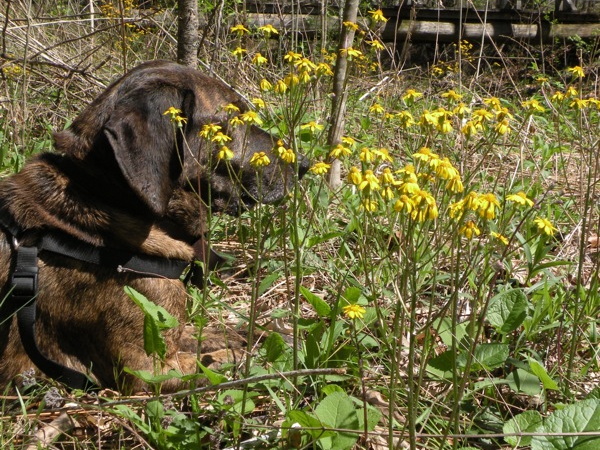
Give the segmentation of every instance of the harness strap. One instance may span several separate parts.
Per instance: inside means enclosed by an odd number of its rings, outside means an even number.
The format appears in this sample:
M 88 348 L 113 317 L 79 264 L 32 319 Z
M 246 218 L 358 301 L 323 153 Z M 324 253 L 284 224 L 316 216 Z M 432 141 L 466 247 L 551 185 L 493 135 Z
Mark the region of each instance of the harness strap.
M 105 267 L 113 267 L 119 272 L 129 272 L 152 277 L 162 277 L 172 279 L 178 279 L 186 268 L 190 265 L 188 261 L 162 258 L 142 255 L 107 247 L 96 247 L 53 231 L 43 236 L 38 248 L 47 251 L 65 256 L 85 262 Z
M 19 246 L 16 249 L 16 264 L 12 279 L 13 288 L 11 294 L 12 308 L 18 309 L 17 316 L 18 329 L 22 344 L 31 361 L 43 372 L 49 377 L 62 382 L 74 389 L 89 390 L 97 390 L 98 388 L 86 375 L 57 363 L 49 359 L 40 351 L 35 338 L 36 305 L 35 298 L 37 294 L 38 262 L 38 248 Z
M 113 268 L 119 272 L 130 272 L 143 276 L 178 279 L 189 265 L 188 261 L 167 259 L 143 255 L 136 255 L 126 251 L 104 247 L 95 247 L 66 235 L 56 232 L 46 234 L 41 239 L 37 247 L 26 247 L 17 244 L 19 230 L 7 214 L 0 214 L 0 225 L 13 236 L 14 251 L 16 255 L 15 266 L 11 279 L 12 287 L 9 298 L 11 311 L 17 311 L 17 323 L 22 344 L 28 356 L 35 365 L 50 378 L 58 380 L 73 389 L 89 390 L 98 390 L 99 386 L 83 373 L 64 366 L 48 358 L 40 350 L 35 339 L 36 297 L 38 293 L 38 251 L 47 251 L 96 265 Z M 195 271 L 192 264 L 188 277 Z

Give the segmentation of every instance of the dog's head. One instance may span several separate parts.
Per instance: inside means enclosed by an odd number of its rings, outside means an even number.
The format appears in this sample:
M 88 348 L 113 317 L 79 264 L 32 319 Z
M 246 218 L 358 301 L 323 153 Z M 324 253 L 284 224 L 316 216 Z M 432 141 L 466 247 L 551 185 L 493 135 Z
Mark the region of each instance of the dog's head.
M 154 214 L 164 216 L 174 191 L 183 189 L 200 194 L 202 198 L 213 210 L 236 214 L 258 202 L 267 203 L 275 202 L 284 196 L 295 177 L 304 175 L 308 167 L 308 161 L 299 154 L 294 164 L 285 163 L 274 153 L 275 141 L 270 134 L 250 123 L 232 126 L 229 121 L 232 115 L 223 108 L 232 103 L 243 113 L 249 110 L 241 97 L 223 83 L 196 70 L 167 61 L 154 61 L 139 66 L 115 82 L 75 119 L 70 128 L 55 135 L 57 149 L 79 159 L 85 159 L 91 152 L 111 151 L 126 182 L 133 191 Z M 233 153 L 233 158 L 227 162 L 218 158 L 219 144 L 200 134 L 206 124 L 215 124 L 221 126 L 221 132 L 233 139 L 225 144 Z M 257 168 L 249 162 L 256 152 L 264 152 L 270 160 L 270 164 Z M 173 107 L 181 112 L 176 114 L 184 119 L 179 128 L 165 112 Z

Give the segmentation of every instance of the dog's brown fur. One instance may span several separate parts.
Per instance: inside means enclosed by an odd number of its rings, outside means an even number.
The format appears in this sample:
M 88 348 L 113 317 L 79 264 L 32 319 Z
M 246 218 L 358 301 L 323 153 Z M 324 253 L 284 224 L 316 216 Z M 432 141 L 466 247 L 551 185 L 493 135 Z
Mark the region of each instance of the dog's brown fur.
M 22 231 L 20 245 L 34 245 L 46 230 L 58 230 L 92 245 L 131 251 L 140 254 L 191 261 L 195 255 L 193 244 L 203 237 L 203 204 L 210 204 L 213 210 L 234 214 L 258 201 L 267 203 L 283 198 L 288 182 L 294 178 L 293 167 L 280 163 L 272 153 L 273 141 L 270 135 L 254 126 L 228 127 L 223 105 L 233 103 L 244 112 L 246 108 L 240 97 L 222 83 L 191 69 L 163 60 L 141 65 L 114 83 L 79 115 L 68 129 L 55 134 L 56 153 L 41 154 L 30 161 L 21 172 L 0 182 L 0 205 Z M 144 389 L 143 383 L 122 373 L 124 368 L 153 371 L 155 363 L 143 349 L 143 314 L 124 293 L 124 286 L 130 286 L 166 309 L 184 325 L 187 297 L 186 289 L 182 281 L 115 272 L 111 269 L 42 251 L 40 255 L 36 331 L 39 349 L 49 358 L 65 366 L 90 374 L 103 386 L 113 388 Z M 34 366 L 23 349 L 14 318 L 0 326 L 0 386 Z M 163 370 L 176 369 L 188 374 L 197 370 L 196 342 L 182 326 L 165 333 L 168 351 Z M 206 123 L 219 123 L 234 140 L 228 144 L 236 155 L 230 164 L 234 179 L 223 162 L 217 163 L 216 147 L 197 135 Z M 7 296 L 14 255 L 9 234 L 0 228 L 0 302 Z M 273 163 L 258 172 L 249 165 L 249 158 L 257 151 L 265 151 Z M 180 109 L 188 122 L 178 130 L 164 113 L 171 106 Z M 164 391 L 179 388 L 177 380 L 163 386 Z M 302 159 L 298 164 L 301 173 L 306 170 L 306 161 Z

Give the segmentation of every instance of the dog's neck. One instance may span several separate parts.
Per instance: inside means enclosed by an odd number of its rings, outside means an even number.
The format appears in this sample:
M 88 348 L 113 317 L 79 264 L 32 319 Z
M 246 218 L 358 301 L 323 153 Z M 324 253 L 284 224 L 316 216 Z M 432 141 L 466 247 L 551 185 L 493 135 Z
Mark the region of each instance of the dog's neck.
M 78 165 L 71 158 L 55 154 L 41 154 L 19 173 L 1 182 L 0 187 L 0 196 L 17 223 L 28 224 L 29 229 L 24 230 L 30 239 L 36 239 L 36 235 L 50 229 L 56 229 L 94 246 L 123 248 L 144 254 L 184 260 L 192 260 L 194 256 L 191 237 L 184 241 L 183 236 L 188 235 L 187 230 L 176 232 L 177 228 L 174 224 L 167 227 L 161 224 L 161 219 L 154 217 L 142 208 L 132 211 L 120 207 L 125 196 L 134 195 L 123 189 L 122 193 L 115 194 L 114 185 L 111 190 L 106 189 L 107 181 L 88 180 L 85 184 L 76 181 L 89 174 L 78 170 Z M 60 205 L 60 213 L 54 210 L 54 205 Z M 95 186 L 94 192 L 90 192 L 90 188 L 85 186 Z

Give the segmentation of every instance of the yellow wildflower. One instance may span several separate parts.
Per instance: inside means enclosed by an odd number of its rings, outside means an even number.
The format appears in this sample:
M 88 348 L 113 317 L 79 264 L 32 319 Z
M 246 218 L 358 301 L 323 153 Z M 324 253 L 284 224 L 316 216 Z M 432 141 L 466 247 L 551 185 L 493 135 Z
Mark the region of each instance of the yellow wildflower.
M 381 176 L 380 176 L 382 184 L 395 185 L 396 181 L 392 172 L 390 168 L 389 167 L 385 167 L 382 172 Z
M 382 42 L 376 39 L 374 40 L 370 40 L 364 41 L 368 44 L 373 48 L 378 51 L 386 49 L 385 48 L 385 47 L 382 43 Z
M 366 170 L 362 178 L 362 182 L 358 185 L 359 190 L 364 190 L 366 189 L 370 191 L 375 191 L 380 189 L 380 185 L 378 179 L 374 174 L 372 170 Z
M 359 29 L 359 25 L 357 23 L 349 21 L 344 21 L 343 24 L 343 26 L 354 31 L 356 31 Z
M 228 113 L 233 113 L 238 112 L 240 111 L 239 107 L 231 103 L 229 103 L 223 107 L 224 111 L 225 111 Z
M 504 135 L 510 132 L 511 130 L 510 128 L 508 119 L 504 119 L 498 123 L 495 127 L 495 131 L 500 135 Z
M 315 174 L 320 175 L 326 174 L 330 168 L 331 166 L 332 165 L 322 162 L 317 162 L 311 167 L 310 171 Z
M 352 153 L 350 149 L 341 144 L 337 144 L 331 151 L 329 154 L 330 157 L 335 158 L 339 158 L 343 156 L 348 156 Z
M 423 96 L 423 93 L 421 93 L 413 89 L 407 89 L 402 97 L 402 100 L 410 104 L 414 103 L 414 101 Z
M 249 31 L 245 26 L 241 24 L 237 24 L 237 25 L 231 27 L 230 30 L 231 32 L 236 34 L 239 36 L 249 33 Z
M 493 114 L 489 111 L 485 109 L 478 109 L 473 112 L 473 120 L 481 122 L 488 121 L 494 118 L 494 114 Z
M 268 80 L 264 79 L 262 79 L 259 84 L 261 91 L 268 91 L 272 89 L 273 87 L 273 86 Z
M 585 77 L 585 73 L 582 67 L 580 66 L 575 66 L 567 69 L 567 71 L 577 78 L 583 78 Z
M 216 133 L 223 128 L 219 125 L 215 124 L 210 123 L 212 124 L 207 124 L 203 125 L 202 130 L 198 133 L 200 137 L 207 138 L 211 137 L 211 136 Z
M 572 108 L 575 108 L 579 110 L 584 109 L 589 105 L 589 101 L 585 99 L 578 98 L 574 98 L 572 102 L 568 105 Z
M 431 161 L 435 159 L 439 159 L 439 155 L 431 151 L 431 149 L 427 147 L 421 147 L 417 152 L 412 155 L 414 159 L 429 163 Z
M 378 207 L 378 205 L 377 201 L 367 198 L 366 198 L 362 200 L 361 205 L 361 209 L 365 209 L 364 210 L 369 212 L 373 212 L 377 211 Z
M 476 120 L 470 120 L 465 123 L 461 130 L 464 135 L 468 137 L 471 137 L 477 134 L 478 132 L 483 130 L 483 127 L 481 122 Z
M 258 31 L 262 33 L 265 37 L 269 38 L 272 34 L 279 34 L 278 30 L 272 25 L 270 24 L 266 24 L 266 25 L 258 27 Z
M 255 152 L 250 160 L 250 164 L 255 167 L 261 167 L 266 166 L 270 164 L 270 160 L 268 157 L 265 152 Z
M 540 103 L 537 99 L 531 99 L 526 101 L 522 101 L 521 104 L 524 108 L 531 112 L 545 112 L 546 110 Z
M 187 119 L 185 117 L 181 116 L 182 111 L 181 110 L 171 106 L 162 114 L 164 115 L 168 115 L 171 122 L 175 124 L 180 128 L 184 125 L 183 124 L 187 123 Z
M 548 219 L 540 217 L 536 217 L 538 218 L 534 219 L 534 223 L 538 228 L 538 229 L 544 233 L 549 236 L 553 236 L 554 234 L 557 230 Z
M 313 134 L 317 131 L 323 130 L 324 126 L 315 122 L 314 120 L 300 126 L 301 129 L 308 129 Z
M 221 146 L 218 153 L 217 154 L 218 159 L 223 160 L 230 160 L 234 157 L 234 153 L 227 146 L 223 145 L 224 146 Z
M 284 60 L 289 63 L 293 64 L 294 62 L 295 61 L 302 58 L 302 55 L 298 53 L 292 52 L 294 51 L 290 51 L 284 56 Z
M 263 56 L 260 52 L 258 52 L 253 56 L 252 61 L 252 63 L 257 65 L 259 66 L 264 64 L 268 62 L 267 58 Z
M 446 92 L 442 93 L 440 97 L 445 98 L 451 101 L 457 101 L 461 100 L 463 96 L 452 89 L 451 89 Z
M 473 221 L 467 221 L 464 225 L 464 226 L 460 228 L 459 233 L 463 235 L 468 239 L 472 239 L 475 236 L 479 236 L 481 233 L 480 229 L 477 226 Z
M 565 97 L 575 97 L 579 95 L 579 93 L 577 89 L 573 86 L 569 86 L 566 91 L 565 95 L 567 96 Z
M 347 136 L 345 136 L 341 138 L 342 143 L 350 147 L 354 146 L 356 142 L 354 138 Z
M 233 139 L 220 131 L 218 131 L 212 136 L 211 141 L 216 143 L 220 145 L 224 145 L 227 142 L 231 141 Z
M 389 153 L 388 149 L 384 148 L 377 148 L 379 149 L 374 149 L 373 152 L 377 158 L 381 161 L 393 162 L 393 158 Z
M 253 111 L 247 111 L 239 116 L 242 121 L 246 123 L 253 123 L 259 126 L 263 124 L 263 122 L 260 118 L 257 112 Z
M 363 307 L 357 304 L 351 304 L 344 306 L 342 309 L 346 317 L 352 320 L 357 319 L 361 319 L 363 318 L 365 313 L 366 313 L 366 309 Z
M 241 120 L 239 116 L 234 116 L 229 120 L 229 124 L 233 127 L 236 127 L 244 124 L 244 121 Z
M 496 239 L 497 239 L 505 245 L 508 245 L 509 243 L 509 242 L 508 238 L 507 238 L 501 234 L 496 232 L 490 232 L 490 236 Z
M 385 111 L 382 105 L 378 103 L 375 103 L 369 107 L 369 112 L 377 114 L 383 114 Z
M 461 102 L 452 110 L 453 114 L 454 114 L 460 118 L 462 118 L 468 114 L 469 112 L 470 114 L 470 109 L 465 103 Z
M 500 205 L 495 195 L 491 193 L 486 193 L 488 194 L 483 194 L 478 197 L 478 201 L 479 205 L 478 212 L 480 216 L 486 219 L 490 220 L 495 218 L 496 214 L 496 207 L 499 207 Z
M 483 100 L 483 103 L 487 105 L 493 107 L 491 108 L 497 110 L 501 108 L 501 100 L 496 97 L 491 97 Z
M 362 56 L 362 52 L 359 50 L 353 48 L 353 47 L 350 47 L 346 48 L 340 49 L 340 54 L 343 55 L 347 56 L 349 60 L 353 60 L 351 59 L 356 58 Z
M 415 125 L 415 123 L 414 119 L 412 115 L 409 111 L 402 111 L 398 113 L 397 112 L 396 116 L 403 128 L 408 128 Z
M 519 205 L 528 206 L 530 207 L 534 205 L 534 202 L 530 199 L 527 196 L 523 191 L 520 191 L 515 194 L 511 194 L 507 196 L 506 195 L 506 200 L 509 201 L 519 204 Z
M 243 57 L 246 52 L 247 54 L 247 50 L 239 46 L 231 52 L 232 55 L 240 59 Z
M 253 98 L 251 101 L 253 105 L 255 105 L 257 109 L 261 109 L 265 108 L 266 105 L 263 99 L 261 98 Z
M 276 83 L 275 87 L 274 89 L 276 93 L 283 94 L 288 90 L 288 85 L 282 80 L 278 80 Z
M 394 205 L 394 210 L 398 212 L 405 210 L 409 215 L 414 210 L 415 206 L 413 201 L 405 194 L 403 194 L 398 198 Z
M 356 186 L 359 186 L 362 182 L 362 174 L 360 170 L 356 167 L 351 167 L 351 168 L 348 174 L 348 181 L 352 184 Z
M 363 162 L 369 164 L 373 162 L 374 161 L 376 156 L 374 152 L 370 149 L 368 147 L 364 147 L 360 150 L 359 159 Z
M 375 23 L 380 22 L 384 23 L 388 20 L 385 18 L 381 9 L 376 9 L 378 10 L 368 11 L 371 16 L 371 18 Z

